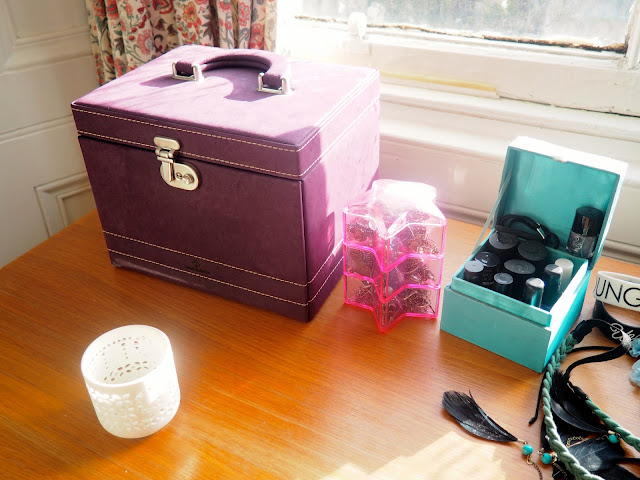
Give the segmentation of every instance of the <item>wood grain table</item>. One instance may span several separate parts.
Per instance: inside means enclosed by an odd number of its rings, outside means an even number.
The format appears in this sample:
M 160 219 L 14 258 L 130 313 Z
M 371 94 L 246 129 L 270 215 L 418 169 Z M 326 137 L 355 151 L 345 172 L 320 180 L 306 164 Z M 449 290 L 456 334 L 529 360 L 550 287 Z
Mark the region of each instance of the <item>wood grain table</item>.
M 472 437 L 451 420 L 440 404 L 443 392 L 450 389 L 469 391 L 492 417 L 520 438 L 539 446 L 540 421 L 529 428 L 528 420 L 534 412 L 541 375 L 439 330 L 438 320 L 407 319 L 387 334 L 379 334 L 370 313 L 343 304 L 342 285 L 338 285 L 315 319 L 307 324 L 110 265 L 97 214 L 92 213 L 0 270 L 0 478 L 198 479 L 211 478 L 327 480 L 334 479 L 538 479 L 536 471 L 525 463 L 518 446 L 492 443 Z M 172 342 L 182 395 L 180 409 L 169 425 L 148 438 L 129 440 L 112 436 L 99 425 L 80 372 L 80 361 L 85 348 L 102 333 L 125 324 L 148 324 L 164 330 Z M 627 357 L 603 364 L 587 365 L 576 370 L 573 378 L 591 397 L 628 429 L 640 433 L 640 390 L 627 379 L 634 359 Z M 445 285 L 472 249 L 481 228 L 449 220 L 443 281 Z M 595 268 L 640 276 L 640 266 L 602 257 Z M 594 303 L 589 293 L 581 316 L 588 317 Z M 627 322 L 640 325 L 639 317 L 621 310 Z M 544 478 L 551 478 L 551 469 L 543 468 Z

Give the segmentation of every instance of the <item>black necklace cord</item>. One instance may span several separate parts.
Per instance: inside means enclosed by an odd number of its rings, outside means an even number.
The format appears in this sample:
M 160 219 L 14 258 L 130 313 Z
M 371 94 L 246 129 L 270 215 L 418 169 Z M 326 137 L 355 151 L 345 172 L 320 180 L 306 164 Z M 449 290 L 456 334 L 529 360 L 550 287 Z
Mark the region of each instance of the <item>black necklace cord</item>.
M 591 363 L 601 362 L 615 359 L 625 355 L 629 351 L 628 344 L 626 345 L 621 343 L 621 344 L 608 350 L 606 352 L 581 359 L 573 363 L 565 370 L 565 374 L 569 376 L 572 370 L 576 367 L 580 365 Z M 630 339 L 629 342 L 630 345 Z
M 522 215 L 508 214 L 500 218 L 495 228 L 499 232 L 505 232 L 515 234 L 516 236 L 530 240 L 537 240 L 549 247 L 555 249 L 559 247 L 559 240 L 558 236 L 545 226 L 534 220 L 530 217 Z M 515 223 L 522 224 L 535 233 L 530 233 L 521 229 L 512 228 Z
M 595 346 L 588 346 L 575 348 L 569 354 L 580 351 L 593 350 L 604 350 L 604 352 L 599 354 L 583 358 L 570 365 L 565 371 L 565 376 L 568 378 L 572 370 L 576 367 L 583 364 L 612 360 L 621 357 L 629 351 L 631 340 L 628 334 L 622 328 L 616 336 L 620 336 L 625 340 L 615 347 Z M 595 318 L 581 321 L 572 333 L 573 337 L 578 344 L 595 328 L 601 331 L 604 335 L 613 340 L 612 336 L 611 323 L 606 320 Z M 531 426 L 538 418 L 542 396 L 542 391 L 545 377 L 543 376 L 539 389 L 535 413 L 533 417 L 528 421 Z M 577 393 L 586 396 L 579 387 L 574 386 Z
M 591 346 L 586 346 L 574 348 L 569 354 L 578 353 L 576 352 L 585 351 L 596 350 L 608 352 L 612 351 L 612 347 L 603 346 L 597 345 Z M 536 422 L 539 416 L 541 399 L 542 397 L 542 392 L 544 376 L 540 383 L 536 404 L 536 408 L 534 416 L 529 420 L 528 424 L 530 425 Z
M 640 336 L 640 328 L 632 327 L 618 321 L 608 313 L 601 302 L 596 299 L 594 307 L 594 318 L 581 321 L 576 327 L 572 333 L 577 345 L 596 327 L 604 336 L 619 344 L 615 347 L 595 346 L 589 346 L 574 348 L 568 354 L 586 350 L 604 350 L 604 353 L 584 358 L 573 363 L 566 369 L 565 374 L 568 377 L 573 369 L 579 365 L 589 363 L 606 361 L 621 357 L 630 350 L 630 345 L 631 339 Z M 529 426 L 537 420 L 539 416 L 542 393 L 545 376 L 543 375 L 539 389 L 537 398 L 535 414 L 529 421 Z M 579 387 L 574 386 L 577 392 L 586 396 Z
M 626 354 L 631 348 L 631 338 L 625 329 L 626 325 L 621 325 L 621 330 L 611 330 L 612 323 L 608 319 L 596 318 L 582 321 L 576 328 L 572 334 L 575 340 L 579 343 L 596 327 L 602 334 L 619 344 L 615 347 L 610 348 L 603 353 L 583 358 L 575 362 L 565 369 L 565 375 L 568 377 L 573 369 L 578 366 L 589 363 L 601 362 L 616 359 Z M 614 339 L 614 331 L 618 331 L 617 332 Z

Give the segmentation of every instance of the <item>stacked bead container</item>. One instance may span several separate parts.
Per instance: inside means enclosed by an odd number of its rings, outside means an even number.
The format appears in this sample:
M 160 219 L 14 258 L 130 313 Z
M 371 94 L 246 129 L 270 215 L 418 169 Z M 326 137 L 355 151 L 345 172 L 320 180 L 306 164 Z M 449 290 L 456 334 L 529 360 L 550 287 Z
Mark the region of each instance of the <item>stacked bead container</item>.
M 377 180 L 371 189 L 355 199 L 343 210 L 344 240 L 344 295 L 345 303 L 367 309 L 373 312 L 379 331 L 386 332 L 406 316 L 436 318 L 438 314 L 446 225 L 446 219 L 435 204 L 436 191 L 434 187 L 422 183 L 385 180 Z

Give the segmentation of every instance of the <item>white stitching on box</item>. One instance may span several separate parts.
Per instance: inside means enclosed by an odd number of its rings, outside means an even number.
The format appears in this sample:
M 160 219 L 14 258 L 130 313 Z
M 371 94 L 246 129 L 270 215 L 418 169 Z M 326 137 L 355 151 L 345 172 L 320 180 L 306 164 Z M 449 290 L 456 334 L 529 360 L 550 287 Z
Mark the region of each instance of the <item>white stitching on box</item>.
M 318 161 L 317 159 L 306 171 L 301 174 L 291 174 L 263 168 L 232 162 L 218 158 L 195 154 L 184 151 L 181 151 L 182 154 L 211 160 L 225 164 L 248 168 L 248 169 L 261 171 L 270 173 L 274 173 L 286 176 L 295 177 L 301 177 Z M 101 138 L 119 143 L 126 143 L 149 148 L 155 148 L 155 146 L 114 137 L 94 133 L 80 130 L 78 130 L 78 133 L 91 137 L 96 137 Z
M 161 263 L 139 257 L 122 252 L 110 249 L 107 250 L 110 252 L 153 264 L 171 269 L 183 273 L 195 276 L 225 285 L 241 289 L 249 292 L 258 294 L 302 306 L 306 306 L 306 303 L 301 303 L 277 297 L 257 291 L 253 290 L 209 277 L 199 274 Z
M 319 159 L 313 162 L 305 171 L 300 174 L 292 174 L 263 168 L 259 167 L 242 164 L 220 159 L 192 153 L 184 152 L 186 154 L 194 157 L 207 159 L 231 165 L 243 167 L 254 170 L 272 173 L 276 173 L 282 175 L 292 177 L 300 177 L 304 176 L 309 169 L 315 165 Z
M 78 130 L 78 134 L 89 135 L 87 136 L 97 137 L 109 140 L 136 145 L 149 148 L 155 148 L 155 146 L 147 144 L 118 138 L 99 134 L 94 133 L 80 130 Z
M 343 262 L 338 262 L 326 278 L 322 285 L 321 285 L 316 293 L 307 303 L 308 304 L 314 301 L 315 299 L 322 290 L 335 271 L 341 264 Z
M 206 258 L 184 252 L 166 247 L 154 244 L 141 240 L 103 230 L 104 234 L 121 238 L 130 241 L 136 242 L 153 247 L 191 257 L 211 263 L 238 270 L 255 275 L 301 287 L 305 287 L 313 282 L 338 249 L 342 247 L 342 240 L 339 241 L 325 261 L 310 281 L 304 284 L 294 282 L 252 271 Z
M 218 283 L 243 290 L 248 292 L 257 294 L 285 302 L 305 307 L 312 303 L 331 277 L 341 262 L 338 262 L 327 277 L 314 296 L 307 303 L 302 303 L 278 297 L 244 287 L 219 280 L 192 272 L 184 270 L 171 266 L 118 251 L 111 249 L 107 249 L 110 252 L 128 257 L 141 261 L 146 262 L 198 277 Z
M 244 164 L 237 163 L 213 157 L 192 153 L 185 151 L 180 151 L 183 155 L 211 160 L 219 163 L 241 167 L 251 170 L 272 173 L 290 177 L 302 177 L 317 163 L 321 160 L 328 151 L 345 136 L 348 132 L 360 119 L 378 100 L 374 100 L 362 111 L 360 115 L 353 120 L 349 125 L 344 128 L 342 132 L 327 149 L 300 174 L 292 174 Z M 156 148 L 152 145 L 146 144 L 90 132 L 78 130 L 78 133 L 91 137 L 96 137 L 106 139 L 118 143 L 127 143 L 149 148 Z
M 239 139 L 201 132 L 194 131 L 181 128 L 168 126 L 122 117 L 107 114 L 103 113 L 80 109 L 72 107 L 72 110 L 80 113 L 84 113 L 112 118 L 117 120 L 133 122 L 158 128 L 163 128 L 183 132 L 206 136 L 210 137 L 238 142 L 278 150 L 290 152 L 296 152 L 302 149 L 306 144 L 298 150 L 294 149 L 290 149 L 257 143 Z M 317 135 L 317 133 L 313 136 Z

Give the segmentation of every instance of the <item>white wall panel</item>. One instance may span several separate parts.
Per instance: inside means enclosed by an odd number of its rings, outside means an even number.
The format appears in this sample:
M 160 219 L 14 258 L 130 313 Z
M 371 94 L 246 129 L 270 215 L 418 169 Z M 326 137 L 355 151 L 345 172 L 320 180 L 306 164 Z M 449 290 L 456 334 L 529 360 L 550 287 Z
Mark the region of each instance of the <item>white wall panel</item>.
M 57 0 L 53 1 L 33 0 L 7 0 L 10 18 L 16 35 L 18 39 L 24 39 L 28 37 L 36 37 L 79 26 L 85 27 L 87 22 L 85 5 L 84 1 L 72 0 Z
M 0 221 L 2 225 L 0 232 L 0 266 L 5 264 L 47 238 L 48 233 L 35 189 L 37 186 L 83 172 L 84 165 L 77 140 L 75 126 L 69 118 L 39 126 L 24 134 L 12 137 L 0 143 L 0 170 L 7 173 L 0 175 Z
M 47 238 L 49 232 L 36 193 L 39 186 L 84 173 L 84 166 L 69 105 L 72 100 L 95 88 L 97 83 L 86 24 L 84 0 L 59 0 L 52 2 L 33 0 L 0 0 L 0 103 L 2 107 L 0 118 L 0 167 L 3 173 L 0 177 L 0 267 Z M 61 217 L 75 218 L 94 207 L 92 198 L 79 186 L 78 195 L 61 200 Z

